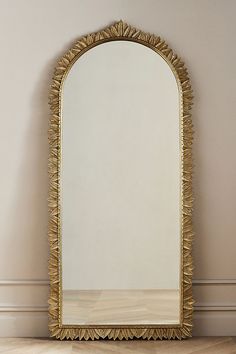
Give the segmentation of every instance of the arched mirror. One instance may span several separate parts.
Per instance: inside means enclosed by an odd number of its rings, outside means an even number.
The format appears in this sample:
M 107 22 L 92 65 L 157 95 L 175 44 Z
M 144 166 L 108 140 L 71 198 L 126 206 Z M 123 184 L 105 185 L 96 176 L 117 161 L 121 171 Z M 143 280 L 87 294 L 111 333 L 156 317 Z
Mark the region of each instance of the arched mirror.
M 106 338 L 118 339 L 147 338 L 183 338 L 191 335 L 192 311 L 191 275 L 192 271 L 191 245 L 192 235 L 192 162 L 191 158 L 192 126 L 190 114 L 192 95 L 187 72 L 182 62 L 159 37 L 143 33 L 121 22 L 102 31 L 80 39 L 59 62 L 56 68 L 50 95 L 51 115 L 49 134 L 50 146 L 49 172 L 50 178 L 50 194 L 49 198 L 50 220 L 49 226 L 51 291 L 50 296 L 50 333 L 60 339 L 67 338 L 91 339 Z

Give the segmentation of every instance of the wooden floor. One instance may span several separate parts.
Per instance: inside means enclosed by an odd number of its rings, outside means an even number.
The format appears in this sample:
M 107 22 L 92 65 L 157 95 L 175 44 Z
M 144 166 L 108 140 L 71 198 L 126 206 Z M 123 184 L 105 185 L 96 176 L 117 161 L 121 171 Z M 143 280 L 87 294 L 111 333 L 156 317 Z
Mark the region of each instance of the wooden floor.
M 73 354 L 77 353 L 82 354 L 154 354 L 236 354 L 236 337 L 196 337 L 191 339 L 179 341 L 144 341 L 140 340 L 134 341 L 86 341 L 77 342 L 79 341 L 60 341 L 45 339 L 30 339 L 0 338 L 0 353 L 21 354 Z
M 177 324 L 181 321 L 179 320 L 180 306 L 179 290 L 150 290 L 64 290 L 62 304 L 62 324 L 78 325 L 85 324 L 107 324 L 111 325 L 120 324 L 126 325 L 139 324 Z

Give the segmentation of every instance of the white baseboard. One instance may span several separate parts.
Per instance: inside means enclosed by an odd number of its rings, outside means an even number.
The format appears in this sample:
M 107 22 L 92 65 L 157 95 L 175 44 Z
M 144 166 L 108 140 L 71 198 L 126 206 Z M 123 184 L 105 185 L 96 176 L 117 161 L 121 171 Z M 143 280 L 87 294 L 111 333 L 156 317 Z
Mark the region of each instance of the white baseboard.
M 15 281 L 0 281 L 0 337 L 49 337 L 48 326 L 47 299 L 48 298 L 49 284 L 48 280 L 19 280 Z M 236 280 L 195 280 L 193 284 L 194 291 L 194 295 L 196 302 L 194 316 L 194 325 L 193 336 L 236 336 Z
M 194 319 L 193 336 L 236 336 L 236 310 L 231 311 L 227 310 L 228 311 L 222 310 L 206 310 L 204 311 L 196 311 L 194 314 Z
M 46 312 L 22 312 L 16 311 L 18 312 L 0 312 L 0 337 L 49 337 L 48 324 L 48 317 Z
M 48 317 L 47 312 L 16 312 L 0 312 L 0 337 L 49 337 L 48 324 Z M 236 336 L 236 311 L 231 312 L 227 311 L 203 311 L 194 313 L 194 323 L 193 336 Z

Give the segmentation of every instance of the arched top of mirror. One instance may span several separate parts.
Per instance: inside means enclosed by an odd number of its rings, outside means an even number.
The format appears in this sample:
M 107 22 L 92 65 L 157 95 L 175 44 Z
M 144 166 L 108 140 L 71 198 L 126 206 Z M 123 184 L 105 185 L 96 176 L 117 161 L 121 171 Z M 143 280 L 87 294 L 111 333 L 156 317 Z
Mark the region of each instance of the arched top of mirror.
M 150 48 L 160 55 L 168 64 L 173 72 L 177 81 L 180 91 L 181 97 L 183 93 L 183 105 L 186 110 L 191 110 L 192 100 L 192 91 L 187 70 L 182 60 L 168 47 L 167 43 L 158 36 L 143 32 L 121 21 L 119 21 L 113 25 L 104 29 L 102 31 L 90 34 L 79 39 L 74 45 L 59 61 L 54 73 L 52 88 L 49 98 L 50 99 L 49 104 L 56 93 L 56 90 L 61 90 L 64 81 L 74 63 L 86 52 L 97 45 L 107 42 L 120 40 L 121 41 L 129 41 L 136 42 Z

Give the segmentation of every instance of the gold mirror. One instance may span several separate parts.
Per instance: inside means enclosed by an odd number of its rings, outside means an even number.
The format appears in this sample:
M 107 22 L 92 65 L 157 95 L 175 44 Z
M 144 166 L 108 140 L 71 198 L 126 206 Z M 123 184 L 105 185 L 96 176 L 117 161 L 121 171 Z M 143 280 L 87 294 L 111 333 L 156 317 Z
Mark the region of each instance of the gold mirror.
M 49 168 L 50 184 L 49 207 L 50 216 L 49 227 L 50 256 L 49 267 L 50 277 L 49 326 L 52 336 L 62 339 L 82 339 L 183 338 L 191 336 L 193 303 L 192 296 L 192 260 L 191 256 L 192 228 L 192 128 L 191 115 L 192 93 L 186 68 L 183 63 L 160 38 L 140 31 L 120 21 L 112 26 L 82 38 L 71 48 L 57 64 L 50 93 L 51 116 L 49 133 L 50 149 Z

